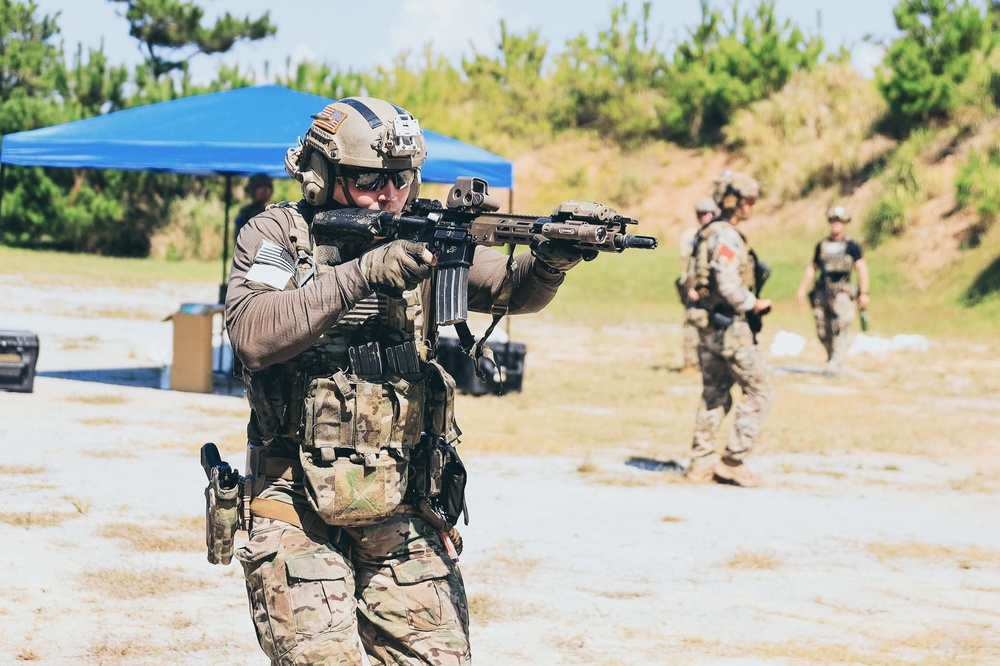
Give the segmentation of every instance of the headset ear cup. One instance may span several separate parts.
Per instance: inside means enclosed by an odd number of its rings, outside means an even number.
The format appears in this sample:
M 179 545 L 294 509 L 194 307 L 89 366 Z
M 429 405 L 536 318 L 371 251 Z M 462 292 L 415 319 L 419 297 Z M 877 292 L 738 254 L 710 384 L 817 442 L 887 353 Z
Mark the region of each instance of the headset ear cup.
M 422 180 L 421 177 L 421 171 L 418 167 L 416 170 L 416 175 L 413 182 L 411 183 L 405 205 L 407 208 L 418 196 Z
M 320 155 L 312 150 L 308 160 L 308 169 L 301 172 L 302 176 L 302 190 L 304 198 L 313 206 L 322 206 L 326 204 L 330 194 L 329 163 Z

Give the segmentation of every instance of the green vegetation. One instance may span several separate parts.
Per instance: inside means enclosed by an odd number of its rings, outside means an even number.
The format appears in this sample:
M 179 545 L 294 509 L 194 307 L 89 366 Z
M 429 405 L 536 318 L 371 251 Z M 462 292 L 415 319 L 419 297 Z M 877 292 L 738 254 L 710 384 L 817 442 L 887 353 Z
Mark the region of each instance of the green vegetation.
M 987 59 L 996 44 L 997 7 L 991 2 L 985 13 L 967 0 L 900 0 L 893 11 L 896 25 L 905 34 L 890 45 L 878 76 L 879 87 L 889 104 L 886 126 L 890 129 L 904 134 L 928 121 L 955 119 L 965 106 L 978 103 L 979 98 L 994 102 L 995 78 Z
M 594 36 L 580 34 L 554 50 L 533 29 L 518 34 L 501 22 L 496 48 L 468 56 L 457 66 L 430 50 L 399 54 L 392 65 L 368 71 L 340 70 L 324 63 L 302 62 L 276 81 L 292 88 L 334 98 L 362 93 L 388 98 L 416 113 L 425 127 L 447 127 L 449 134 L 502 154 L 535 161 L 535 187 L 518 187 L 517 210 L 538 211 L 581 193 L 643 219 L 646 231 L 668 239 L 677 229 L 646 202 L 708 176 L 704 171 L 662 176 L 680 150 L 728 151 L 764 182 L 768 205 L 762 212 L 774 219 L 804 196 L 837 201 L 863 193 L 854 212 L 859 232 L 878 255 L 872 263 L 875 289 L 905 296 L 915 285 L 932 286 L 943 316 L 916 326 L 926 329 L 954 320 L 952 308 L 975 306 L 986 317 L 992 316 L 1000 283 L 993 221 L 1000 212 L 1000 151 L 976 136 L 996 136 L 1000 54 L 995 47 L 1000 8 L 959 0 L 897 0 L 893 14 L 901 33 L 891 44 L 873 82 L 850 67 L 845 52 L 823 58 L 824 41 L 776 15 L 773 1 L 702 0 L 700 20 L 669 47 L 650 35 L 650 3 L 613 5 L 607 26 Z M 9 167 L 6 174 L 0 244 L 15 249 L 0 249 L 8 272 L 37 270 L 36 260 L 91 280 L 215 280 L 222 242 L 223 180 L 131 172 Z M 58 21 L 29 0 L 0 0 L 0 132 L 6 134 L 178 97 L 255 84 L 256 72 L 220 66 L 215 81 L 199 87 L 190 82 L 185 61 L 227 51 L 233 44 L 275 34 L 269 17 L 223 18 L 207 26 L 197 0 L 119 0 L 146 62 L 132 71 L 108 62 L 103 51 L 78 49 L 68 67 L 60 50 Z M 623 262 L 598 262 L 579 271 L 595 277 L 590 288 L 614 309 L 658 304 L 675 268 L 654 254 L 633 259 L 646 269 L 638 281 Z M 790 299 L 817 231 L 802 220 L 773 234 L 763 227 L 759 236 L 776 274 L 768 290 L 778 299 Z M 959 224 L 953 258 L 917 272 L 915 232 L 952 213 Z M 109 262 L 93 272 L 92 254 L 156 259 Z M 298 198 L 293 182 L 277 182 L 275 198 Z M 555 307 L 565 315 L 577 311 L 572 289 Z M 955 193 L 953 212 L 932 207 Z M 61 251 L 38 255 L 29 249 Z
M 957 205 L 974 209 L 981 222 L 975 230 L 975 237 L 971 239 L 969 244 L 977 244 L 982 233 L 992 225 L 1000 213 L 1000 146 L 991 146 L 984 152 L 973 150 L 969 152 L 967 161 L 959 166 L 955 180 Z

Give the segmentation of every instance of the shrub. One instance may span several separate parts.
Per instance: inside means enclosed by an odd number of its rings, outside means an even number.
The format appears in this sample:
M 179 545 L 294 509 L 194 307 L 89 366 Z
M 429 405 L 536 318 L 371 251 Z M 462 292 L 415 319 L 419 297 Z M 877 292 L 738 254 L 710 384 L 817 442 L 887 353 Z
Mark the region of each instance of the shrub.
M 850 178 L 864 166 L 863 143 L 872 136 L 874 122 L 884 113 L 885 104 L 872 82 L 853 69 L 847 61 L 825 63 L 810 71 L 802 70 L 795 73 L 781 91 L 738 112 L 724 131 L 727 147 L 738 152 L 748 161 L 750 170 L 765 184 L 769 196 L 781 199 L 803 195 L 813 188 L 830 186 Z
M 1000 148 L 993 146 L 984 153 L 974 150 L 970 152 L 967 160 L 959 166 L 955 177 L 956 201 L 961 208 L 973 208 L 980 219 L 976 229 L 977 235 L 989 228 L 1000 214 Z
M 964 101 L 989 94 L 989 78 L 983 62 L 984 54 L 988 55 L 996 43 L 996 37 L 991 29 L 989 16 L 966 0 L 900 0 L 893 10 L 896 26 L 905 33 L 891 44 L 877 73 L 877 83 L 889 106 L 886 128 L 903 136 L 915 127 L 935 119 L 948 119 L 961 109 Z M 978 91 L 959 93 L 967 80 L 984 81 Z

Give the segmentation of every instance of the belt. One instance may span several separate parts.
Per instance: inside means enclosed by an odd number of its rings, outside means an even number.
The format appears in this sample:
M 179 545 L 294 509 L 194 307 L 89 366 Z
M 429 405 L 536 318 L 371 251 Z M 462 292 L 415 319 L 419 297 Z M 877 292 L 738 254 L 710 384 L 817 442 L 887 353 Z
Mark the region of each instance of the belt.
M 340 529 L 327 524 L 311 509 L 279 501 L 261 498 L 256 498 L 251 502 L 250 511 L 253 516 L 278 520 L 290 524 L 323 541 L 338 542 Z

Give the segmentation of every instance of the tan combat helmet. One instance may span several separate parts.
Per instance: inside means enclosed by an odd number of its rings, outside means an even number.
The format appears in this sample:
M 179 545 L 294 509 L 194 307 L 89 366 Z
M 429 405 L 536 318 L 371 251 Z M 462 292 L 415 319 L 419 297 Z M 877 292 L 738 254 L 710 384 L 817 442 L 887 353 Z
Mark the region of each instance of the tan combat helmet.
M 711 213 L 716 216 L 721 212 L 718 206 L 712 198 L 706 197 L 699 200 L 695 208 L 696 215 L 700 216 L 706 213 Z
M 342 179 L 350 170 L 417 171 L 409 189 L 407 203 L 416 197 L 419 186 L 419 169 L 426 157 L 424 140 L 418 121 L 406 111 L 384 100 L 366 97 L 349 97 L 331 104 L 315 115 L 303 142 L 287 151 L 285 161 L 285 169 L 291 177 L 301 183 L 303 196 L 311 205 L 322 206 L 327 204 L 338 179 Z M 342 184 L 349 203 L 351 198 Z
M 835 206 L 827 209 L 826 214 L 829 222 L 840 221 L 844 223 L 847 223 L 851 221 L 852 217 L 851 212 L 842 206 Z
M 758 181 L 746 174 L 732 171 L 727 169 L 721 173 L 719 178 L 713 184 L 710 191 L 711 197 L 721 209 L 723 215 L 727 216 L 732 214 L 743 200 L 756 200 L 760 195 L 761 189 Z

